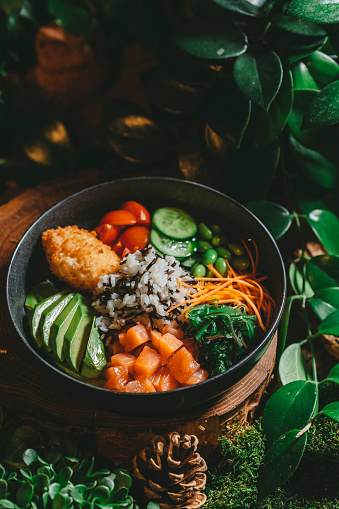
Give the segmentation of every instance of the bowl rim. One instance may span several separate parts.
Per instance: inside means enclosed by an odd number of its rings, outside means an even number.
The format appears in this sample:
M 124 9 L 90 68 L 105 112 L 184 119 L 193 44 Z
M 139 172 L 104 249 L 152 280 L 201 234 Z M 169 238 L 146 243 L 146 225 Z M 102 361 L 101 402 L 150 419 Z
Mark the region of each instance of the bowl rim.
M 192 386 L 181 387 L 167 392 L 168 393 L 177 393 L 190 390 L 193 396 L 194 391 L 200 386 L 208 384 L 212 380 L 220 380 L 224 377 L 226 373 L 229 375 L 241 369 L 245 364 L 259 353 L 261 349 L 267 348 L 276 331 L 284 309 L 286 300 L 287 284 L 286 273 L 282 256 L 275 240 L 265 225 L 249 210 L 243 205 L 233 198 L 216 189 L 210 187 L 203 184 L 171 177 L 157 177 L 142 176 L 138 177 L 129 177 L 110 180 L 83 189 L 59 201 L 40 215 L 27 229 L 20 239 L 11 257 L 6 276 L 6 303 L 12 323 L 21 340 L 39 362 L 41 362 L 54 371 L 57 375 L 67 378 L 71 383 L 79 384 L 88 390 L 102 391 L 124 399 L 136 397 L 151 398 L 160 398 L 163 392 L 141 393 L 128 393 L 120 391 L 116 391 L 93 385 L 81 379 L 70 375 L 50 362 L 33 347 L 29 338 L 26 338 L 15 321 L 10 303 L 10 280 L 17 254 L 25 240 L 35 226 L 53 211 L 80 196 L 94 191 L 107 186 L 134 181 L 165 182 L 169 181 L 183 185 L 198 187 L 218 195 L 223 198 L 225 198 L 241 209 L 258 222 L 270 240 L 275 250 L 281 265 L 282 281 L 282 292 L 280 308 L 274 321 L 256 346 L 243 358 L 224 372 L 213 376 L 204 381 Z

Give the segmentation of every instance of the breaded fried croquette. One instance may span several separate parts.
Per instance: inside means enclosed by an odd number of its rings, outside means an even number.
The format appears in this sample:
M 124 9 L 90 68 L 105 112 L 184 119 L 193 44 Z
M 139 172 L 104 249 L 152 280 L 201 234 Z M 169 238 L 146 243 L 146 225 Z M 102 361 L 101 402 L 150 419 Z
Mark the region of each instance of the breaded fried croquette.
M 118 270 L 120 259 L 112 249 L 97 238 L 94 233 L 83 229 L 79 229 L 77 225 L 62 227 L 45 231 L 42 235 L 42 242 L 51 271 L 60 279 L 67 283 L 70 287 L 80 291 L 89 291 L 94 292 L 100 277 L 103 275 L 116 272 Z

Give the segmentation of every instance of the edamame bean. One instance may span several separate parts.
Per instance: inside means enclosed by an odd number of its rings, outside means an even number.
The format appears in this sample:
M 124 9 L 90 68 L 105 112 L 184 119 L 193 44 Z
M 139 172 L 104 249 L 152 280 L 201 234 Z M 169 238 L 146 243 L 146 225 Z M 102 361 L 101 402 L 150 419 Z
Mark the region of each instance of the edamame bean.
M 205 277 L 209 278 L 213 278 L 214 276 L 214 274 L 208 269 L 207 269 Z
M 219 257 L 216 261 L 214 265 L 215 269 L 219 272 L 221 276 L 224 276 L 226 273 L 228 268 L 226 260 L 223 258 Z
M 224 259 L 230 260 L 232 259 L 232 255 L 230 251 L 227 248 L 223 247 L 218 247 L 216 250 L 219 256 L 219 257 L 226 258 Z
M 202 239 L 207 240 L 211 240 L 213 236 L 213 233 L 211 229 L 204 223 L 199 223 L 198 228 L 198 232 Z
M 196 264 L 200 262 L 200 254 L 198 253 L 194 253 L 194 254 L 188 257 L 181 260 L 180 261 L 181 265 L 186 268 L 189 269 L 193 267 Z
M 213 248 L 212 247 L 210 243 L 205 240 L 199 240 L 198 243 L 197 250 L 201 253 L 203 253 L 209 249 Z
M 215 224 L 211 226 L 211 229 L 214 235 L 219 234 L 221 234 L 222 230 L 220 226 L 220 225 Z
M 245 270 L 249 267 L 250 263 L 249 259 L 243 256 L 235 256 L 233 259 L 232 264 L 233 268 L 237 270 L 241 270 L 241 271 Z
M 206 268 L 203 264 L 199 264 L 194 268 L 193 272 L 193 276 L 196 277 L 205 277 L 206 273 Z
M 245 251 L 242 245 L 235 243 L 231 243 L 229 244 L 228 245 L 229 249 L 237 256 L 241 256 L 245 254 Z
M 211 240 L 211 244 L 215 247 L 217 247 L 225 245 L 227 242 L 227 240 L 225 236 L 221 234 L 217 234 L 213 236 Z
M 212 249 L 208 249 L 204 254 L 202 258 L 202 261 L 204 265 L 214 264 L 216 261 L 218 257 L 218 254 L 216 250 Z

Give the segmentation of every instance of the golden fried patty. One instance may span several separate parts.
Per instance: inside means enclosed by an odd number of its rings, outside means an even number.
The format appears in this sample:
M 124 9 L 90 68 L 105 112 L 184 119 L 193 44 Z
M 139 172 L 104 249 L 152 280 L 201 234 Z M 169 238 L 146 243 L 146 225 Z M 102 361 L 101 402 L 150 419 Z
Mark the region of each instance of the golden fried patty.
M 64 281 L 72 288 L 82 291 L 94 291 L 98 282 L 99 278 L 103 275 L 116 272 L 119 265 L 120 259 L 112 249 L 97 238 L 95 234 L 83 229 L 80 229 L 75 225 L 62 228 L 52 229 L 45 231 L 42 236 L 42 242 L 51 271 L 60 279 Z

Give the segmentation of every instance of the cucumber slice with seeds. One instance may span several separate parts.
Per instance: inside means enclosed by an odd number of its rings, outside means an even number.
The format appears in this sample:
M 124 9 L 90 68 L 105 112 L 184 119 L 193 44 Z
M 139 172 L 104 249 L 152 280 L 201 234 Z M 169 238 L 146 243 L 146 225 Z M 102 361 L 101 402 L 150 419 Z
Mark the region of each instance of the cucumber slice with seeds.
M 156 229 L 151 229 L 151 242 L 156 249 L 157 250 L 164 254 L 180 258 L 187 257 L 191 255 L 196 251 L 197 247 L 197 243 L 196 239 L 183 240 L 170 238 L 164 235 Z
M 156 210 L 156 211 L 153 215 L 153 226 L 163 234 L 174 239 L 187 239 L 193 237 L 197 231 L 197 224 L 192 216 L 182 209 L 170 207 L 164 207 Z

